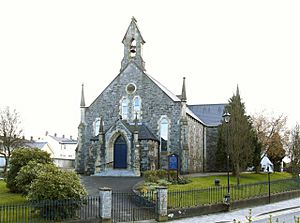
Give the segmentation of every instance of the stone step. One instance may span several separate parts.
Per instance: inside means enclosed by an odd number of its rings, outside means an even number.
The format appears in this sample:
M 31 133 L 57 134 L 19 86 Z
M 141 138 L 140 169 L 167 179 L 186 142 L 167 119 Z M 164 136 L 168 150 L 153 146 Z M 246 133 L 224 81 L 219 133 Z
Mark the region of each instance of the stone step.
M 118 169 L 108 169 L 99 173 L 94 174 L 94 176 L 101 176 L 120 177 L 124 176 L 122 177 L 129 177 L 127 176 L 134 177 L 140 177 L 136 175 L 132 170 Z

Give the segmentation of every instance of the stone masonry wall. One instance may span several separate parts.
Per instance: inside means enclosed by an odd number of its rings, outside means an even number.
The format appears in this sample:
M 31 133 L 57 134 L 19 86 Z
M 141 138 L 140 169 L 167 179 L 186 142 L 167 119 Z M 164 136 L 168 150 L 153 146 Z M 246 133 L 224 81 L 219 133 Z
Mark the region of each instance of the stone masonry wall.
M 189 156 L 188 161 L 189 159 L 188 166 L 188 171 L 191 172 L 203 172 L 203 151 L 204 147 L 203 142 L 203 136 L 204 126 L 197 121 L 189 117 L 188 118 L 188 140 Z
M 120 101 L 124 96 L 128 98 L 130 102 L 129 105 L 129 122 L 133 122 L 134 116 L 132 113 L 132 99 L 138 95 L 141 99 L 141 121 L 146 124 L 151 131 L 158 136 L 159 130 L 158 121 L 162 115 L 166 115 L 170 120 L 170 147 L 171 151 L 179 151 L 179 131 L 180 107 L 180 102 L 175 102 L 167 95 L 148 77 L 133 63 L 130 63 L 125 70 L 116 77 L 86 110 L 85 116 L 87 125 L 85 138 L 86 140 L 83 146 L 84 154 L 87 155 L 87 149 L 90 145 L 89 141 L 93 136 L 93 123 L 97 117 L 103 116 L 104 122 L 104 129 L 106 130 L 120 117 Z M 128 94 L 125 87 L 130 83 L 134 83 L 136 86 L 136 90 L 133 94 Z

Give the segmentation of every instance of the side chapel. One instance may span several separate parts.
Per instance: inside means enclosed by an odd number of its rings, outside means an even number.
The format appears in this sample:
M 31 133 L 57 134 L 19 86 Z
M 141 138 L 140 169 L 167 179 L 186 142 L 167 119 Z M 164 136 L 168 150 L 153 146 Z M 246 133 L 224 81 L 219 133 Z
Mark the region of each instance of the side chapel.
M 76 151 L 76 169 L 77 173 L 110 176 L 140 176 L 143 171 L 168 168 L 168 155 L 175 154 L 179 156 L 179 168 L 181 173 L 203 172 L 213 170 L 215 163 L 215 158 L 217 138 L 217 127 L 220 125 L 225 104 L 193 105 L 188 105 L 186 88 L 184 77 L 182 84 L 182 91 L 180 95 L 175 95 L 146 72 L 142 54 L 142 47 L 145 42 L 139 30 L 136 21 L 133 17 L 122 42 L 124 46 L 124 56 L 122 60 L 120 72 L 95 100 L 89 107 L 85 105 L 84 88 L 82 84 L 81 103 L 80 102 L 81 118 L 78 130 L 78 145 Z

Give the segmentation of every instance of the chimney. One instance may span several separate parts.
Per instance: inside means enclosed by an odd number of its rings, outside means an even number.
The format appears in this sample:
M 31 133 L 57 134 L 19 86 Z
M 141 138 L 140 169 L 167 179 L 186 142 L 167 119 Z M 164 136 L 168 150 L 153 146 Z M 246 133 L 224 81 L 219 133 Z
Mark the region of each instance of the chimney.
M 46 131 L 45 136 L 48 136 L 48 131 Z
M 58 136 L 56 135 L 58 134 L 54 133 L 54 137 Z
M 62 135 L 62 138 L 65 138 L 65 135 Z
M 71 141 L 72 139 L 72 134 L 70 137 Z
M 33 136 L 31 136 L 30 139 L 30 141 L 33 141 Z

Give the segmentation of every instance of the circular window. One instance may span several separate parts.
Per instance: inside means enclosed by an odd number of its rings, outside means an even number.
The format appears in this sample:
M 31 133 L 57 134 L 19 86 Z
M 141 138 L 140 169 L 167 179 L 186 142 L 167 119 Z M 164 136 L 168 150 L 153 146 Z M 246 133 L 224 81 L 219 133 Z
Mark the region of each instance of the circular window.
M 127 93 L 131 94 L 135 92 L 136 88 L 135 84 L 131 83 L 127 85 L 126 89 Z

